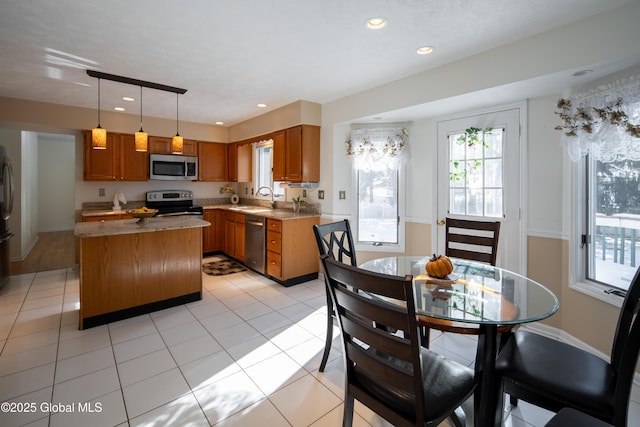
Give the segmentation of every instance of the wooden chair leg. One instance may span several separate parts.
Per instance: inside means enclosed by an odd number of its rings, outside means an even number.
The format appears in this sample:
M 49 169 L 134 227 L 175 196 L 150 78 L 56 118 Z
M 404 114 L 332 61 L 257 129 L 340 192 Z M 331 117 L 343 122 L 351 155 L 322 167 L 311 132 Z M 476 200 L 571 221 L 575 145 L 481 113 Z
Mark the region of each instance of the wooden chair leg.
M 320 372 L 324 372 L 327 363 L 333 340 L 333 305 L 332 301 L 328 292 L 327 293 L 327 326 L 325 342 L 325 346 L 321 362 L 319 369 Z

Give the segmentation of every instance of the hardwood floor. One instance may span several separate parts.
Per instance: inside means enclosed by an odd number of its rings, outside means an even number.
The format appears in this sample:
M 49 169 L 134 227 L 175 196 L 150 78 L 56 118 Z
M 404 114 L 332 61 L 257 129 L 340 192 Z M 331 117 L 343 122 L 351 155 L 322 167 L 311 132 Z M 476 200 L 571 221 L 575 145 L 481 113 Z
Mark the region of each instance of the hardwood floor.
M 73 230 L 64 231 L 39 233 L 39 240 L 24 260 L 10 263 L 10 274 L 13 275 L 73 267 L 76 263 L 76 242 Z

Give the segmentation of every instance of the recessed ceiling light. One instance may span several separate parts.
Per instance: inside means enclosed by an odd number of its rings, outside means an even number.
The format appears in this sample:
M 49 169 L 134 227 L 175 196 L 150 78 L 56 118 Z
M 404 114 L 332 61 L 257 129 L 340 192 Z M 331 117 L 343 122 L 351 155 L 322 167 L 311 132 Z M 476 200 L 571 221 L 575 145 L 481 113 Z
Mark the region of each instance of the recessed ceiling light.
M 423 47 L 419 47 L 416 51 L 419 55 L 425 55 L 429 54 L 433 52 L 433 47 L 429 46 L 421 46 Z
M 260 104 L 257 104 L 257 107 L 261 108 L 265 108 L 267 105 L 262 103 L 258 103 Z
M 215 124 L 218 125 L 224 125 L 224 122 L 220 121 L 216 121 Z
M 386 24 L 387 22 L 385 18 L 379 17 L 371 17 L 373 18 L 369 18 L 366 22 L 367 27 L 371 29 L 379 29 L 383 28 Z
M 136 100 L 134 99 L 136 98 L 126 96 L 122 97 L 122 100 L 129 102 L 132 102 Z
M 125 108 L 121 107 L 114 107 L 114 110 L 122 112 L 123 111 L 125 111 Z

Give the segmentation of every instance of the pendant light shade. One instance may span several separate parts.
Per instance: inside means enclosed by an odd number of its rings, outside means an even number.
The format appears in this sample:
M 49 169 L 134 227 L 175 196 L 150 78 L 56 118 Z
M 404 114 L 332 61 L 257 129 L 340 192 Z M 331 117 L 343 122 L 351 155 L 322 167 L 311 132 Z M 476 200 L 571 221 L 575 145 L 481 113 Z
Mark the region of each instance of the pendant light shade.
M 176 129 L 177 127 L 176 135 L 172 139 L 171 150 L 173 154 L 182 154 L 183 150 L 183 137 L 179 135 L 179 130 L 178 107 L 178 98 L 179 94 L 176 92 Z
M 98 123 L 97 127 L 92 129 L 92 149 L 106 149 L 106 137 L 107 131 L 100 126 L 100 79 L 98 79 Z
M 140 86 L 140 130 L 135 133 L 135 151 L 145 152 L 147 151 L 148 141 L 148 137 L 147 133 L 143 131 L 142 122 L 142 86 Z

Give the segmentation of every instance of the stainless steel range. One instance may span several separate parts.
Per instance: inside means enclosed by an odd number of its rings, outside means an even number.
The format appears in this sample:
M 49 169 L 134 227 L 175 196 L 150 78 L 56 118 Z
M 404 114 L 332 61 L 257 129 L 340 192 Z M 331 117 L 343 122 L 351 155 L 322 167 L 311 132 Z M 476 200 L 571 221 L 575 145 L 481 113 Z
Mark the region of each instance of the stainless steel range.
M 193 192 L 186 190 L 165 190 L 163 191 L 152 191 L 146 193 L 146 206 L 150 208 L 158 209 L 158 213 L 155 217 L 174 216 L 188 216 L 202 219 L 203 211 L 202 206 L 194 206 L 193 201 Z

